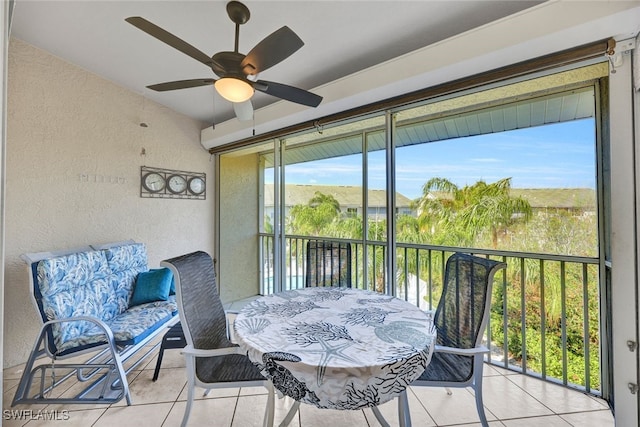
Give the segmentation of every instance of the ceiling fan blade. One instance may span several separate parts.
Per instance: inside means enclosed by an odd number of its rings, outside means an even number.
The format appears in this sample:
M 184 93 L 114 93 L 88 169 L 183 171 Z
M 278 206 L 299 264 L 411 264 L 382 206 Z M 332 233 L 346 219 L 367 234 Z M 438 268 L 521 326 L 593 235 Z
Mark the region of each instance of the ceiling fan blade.
M 252 85 L 257 90 L 279 98 L 300 104 L 312 107 L 316 107 L 319 105 L 323 98 L 320 96 L 305 90 L 284 84 L 261 80 L 259 80 Z
M 287 26 L 283 26 L 262 40 L 246 55 L 241 64 L 242 68 L 247 75 L 254 75 L 267 69 L 277 64 L 287 58 L 303 46 L 304 42 Z
M 129 17 L 124 20 L 150 35 L 204 64 L 210 67 L 213 65 L 213 60 L 209 56 L 193 46 L 174 35 L 168 32 L 160 27 L 141 17 Z
M 239 103 L 233 103 L 234 110 L 237 118 L 241 121 L 248 121 L 253 119 L 253 106 L 251 100 L 249 100 Z
M 213 85 L 216 80 L 209 78 L 204 78 L 202 79 L 194 79 L 175 81 L 156 84 L 147 86 L 147 88 L 157 91 L 166 91 L 197 87 L 209 85 Z

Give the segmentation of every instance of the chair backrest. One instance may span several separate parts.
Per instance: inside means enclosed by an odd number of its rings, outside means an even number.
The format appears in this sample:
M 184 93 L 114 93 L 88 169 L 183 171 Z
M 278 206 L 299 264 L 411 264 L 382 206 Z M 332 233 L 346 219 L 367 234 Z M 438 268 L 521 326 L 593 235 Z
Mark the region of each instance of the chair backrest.
M 160 262 L 162 266 L 170 268 L 173 273 L 176 287 L 176 301 L 178 305 L 179 315 L 187 343 L 197 349 L 211 349 L 229 347 L 233 345 L 227 337 L 227 326 L 225 312 L 218 291 L 212 258 L 206 252 L 198 251 Z
M 446 346 L 460 348 L 472 348 L 480 345 L 483 333 L 489 318 L 493 277 L 497 270 L 507 267 L 505 263 L 462 253 L 455 253 L 447 260 L 442 294 L 434 317 L 434 321 L 437 331 L 437 344 Z
M 351 244 L 344 242 L 336 242 L 316 240 L 308 240 L 306 247 L 306 274 L 305 287 L 326 287 L 334 286 L 351 287 Z

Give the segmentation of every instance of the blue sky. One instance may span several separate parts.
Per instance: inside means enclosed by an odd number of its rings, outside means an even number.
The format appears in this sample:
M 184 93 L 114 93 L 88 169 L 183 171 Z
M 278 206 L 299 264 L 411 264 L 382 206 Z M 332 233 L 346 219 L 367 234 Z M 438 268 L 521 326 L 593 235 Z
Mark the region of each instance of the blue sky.
M 512 188 L 595 188 L 595 126 L 593 118 L 506 132 L 469 137 L 401 148 L 397 150 L 396 167 L 396 178 L 397 191 L 410 198 L 418 197 L 425 182 L 434 177 L 446 178 L 459 186 L 470 185 L 480 180 L 490 183 L 503 178 L 512 177 Z M 362 185 L 361 155 L 345 157 L 286 166 L 286 180 L 287 184 Z M 369 158 L 369 187 L 373 189 L 385 189 L 385 170 L 384 151 L 372 152 Z

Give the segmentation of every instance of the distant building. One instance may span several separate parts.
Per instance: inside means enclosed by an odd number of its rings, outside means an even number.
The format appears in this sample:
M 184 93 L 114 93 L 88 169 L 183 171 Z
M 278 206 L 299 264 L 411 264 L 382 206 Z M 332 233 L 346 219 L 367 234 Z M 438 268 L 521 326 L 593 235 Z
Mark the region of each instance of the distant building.
M 306 205 L 315 196 L 316 192 L 332 196 L 339 202 L 342 213 L 363 216 L 362 199 L 362 187 L 355 186 L 316 185 L 288 184 L 285 187 L 285 217 L 290 208 L 296 205 Z M 368 218 L 376 220 L 382 220 L 386 218 L 386 190 L 369 190 L 367 214 Z M 273 184 L 266 184 L 265 188 L 264 201 L 264 214 L 273 220 L 274 206 Z M 396 192 L 396 199 L 397 213 L 404 214 L 413 214 L 411 207 L 412 200 L 401 194 Z
M 595 214 L 597 209 L 596 194 L 595 189 L 583 188 L 538 188 L 534 189 L 518 188 L 510 188 L 510 195 L 514 197 L 521 197 L 529 202 L 534 214 L 542 214 L 553 211 L 565 211 L 573 213 L 577 215 L 586 215 Z M 434 191 L 427 197 L 440 198 L 452 198 L 451 194 Z
M 558 210 L 567 211 L 581 215 L 586 215 L 595 214 L 597 209 L 596 190 L 587 188 L 552 188 L 530 189 L 517 189 L 511 188 L 511 196 L 521 197 L 528 201 L 531 206 L 534 213 L 544 213 L 544 211 Z

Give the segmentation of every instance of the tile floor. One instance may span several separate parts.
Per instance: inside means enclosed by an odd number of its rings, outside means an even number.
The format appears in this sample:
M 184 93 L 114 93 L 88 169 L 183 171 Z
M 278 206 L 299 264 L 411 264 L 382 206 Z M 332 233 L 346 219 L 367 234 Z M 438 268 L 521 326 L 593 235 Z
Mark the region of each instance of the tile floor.
M 2 426 L 108 427 L 112 426 L 131 427 L 179 426 L 184 412 L 186 399 L 184 362 L 179 350 L 166 350 L 159 378 L 154 384 L 152 377 L 156 361 L 155 354 L 129 375 L 133 406 L 127 406 L 124 400 L 112 405 L 20 405 L 14 408 L 10 406 L 21 372 L 20 367 L 4 369 Z M 538 426 L 551 427 L 569 426 L 592 427 L 614 427 L 614 420 L 606 402 L 588 395 L 485 364 L 484 399 L 487 417 L 491 426 L 522 427 Z M 213 389 L 206 398 L 199 392 L 192 408 L 189 426 L 236 427 L 262 426 L 263 409 L 266 402 L 266 391 L 261 388 Z M 450 426 L 479 426 L 472 390 L 454 389 L 450 396 L 441 388 L 412 387 L 408 394 L 413 427 Z M 292 427 L 359 427 L 380 426 L 371 410 L 349 411 L 322 410 L 308 405 L 301 405 L 301 410 L 292 423 Z M 396 400 L 380 406 L 381 411 L 392 426 L 398 426 Z M 291 404 L 290 399 L 276 399 L 276 424 L 282 420 Z M 43 420 L 42 413 L 57 416 L 57 420 Z M 11 416 L 12 409 L 22 417 Z

